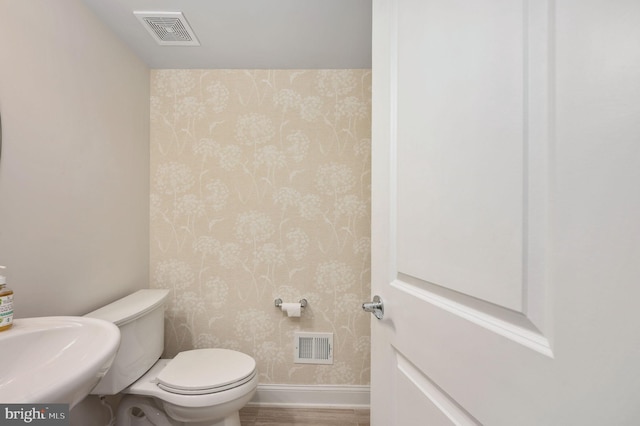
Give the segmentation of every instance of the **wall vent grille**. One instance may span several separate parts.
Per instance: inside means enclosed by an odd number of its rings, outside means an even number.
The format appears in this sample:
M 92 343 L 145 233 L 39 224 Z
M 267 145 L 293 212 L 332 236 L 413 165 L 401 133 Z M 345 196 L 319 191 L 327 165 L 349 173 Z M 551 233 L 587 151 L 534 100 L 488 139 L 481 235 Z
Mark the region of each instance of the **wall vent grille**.
M 148 31 L 157 43 L 161 45 L 184 46 L 199 46 L 200 44 L 192 29 L 181 12 L 149 12 L 133 11 L 134 14 Z
M 333 364 L 333 333 L 309 333 L 296 332 L 294 335 L 294 363 L 313 364 Z

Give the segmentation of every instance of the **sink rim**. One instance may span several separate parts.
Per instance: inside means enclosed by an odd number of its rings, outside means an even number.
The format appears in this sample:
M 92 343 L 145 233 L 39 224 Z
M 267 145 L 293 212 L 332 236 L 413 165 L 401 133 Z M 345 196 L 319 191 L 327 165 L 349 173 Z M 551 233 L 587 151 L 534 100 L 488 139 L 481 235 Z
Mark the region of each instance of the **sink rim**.
M 106 373 L 116 355 L 120 342 L 120 330 L 112 323 L 100 319 L 77 316 L 47 316 L 15 319 L 11 328 L 0 333 L 0 346 L 5 346 L 6 356 L 20 356 L 20 354 L 12 354 L 9 340 L 16 339 L 18 350 L 24 351 L 24 339 L 34 339 L 30 344 L 30 349 L 46 352 L 46 346 L 51 341 L 43 338 L 39 343 L 37 337 L 43 333 L 61 331 L 62 338 L 68 343 L 63 349 L 51 354 L 43 364 L 33 366 L 33 370 L 27 371 L 28 365 L 20 366 L 22 371 L 10 371 L 5 375 L 0 375 L 0 400 L 4 403 L 67 403 L 72 407 L 83 399 Z M 77 336 L 73 337 L 73 331 L 77 329 Z

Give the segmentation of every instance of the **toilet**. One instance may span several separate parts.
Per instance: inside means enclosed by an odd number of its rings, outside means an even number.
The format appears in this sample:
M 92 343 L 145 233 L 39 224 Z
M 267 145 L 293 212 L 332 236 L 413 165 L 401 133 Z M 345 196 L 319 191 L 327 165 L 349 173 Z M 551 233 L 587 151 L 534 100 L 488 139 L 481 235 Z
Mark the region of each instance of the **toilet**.
M 160 289 L 143 289 L 90 313 L 85 316 L 110 321 L 119 327 L 121 334 L 120 346 L 110 369 L 90 393 L 94 395 L 124 395 L 120 403 L 116 418 L 116 426 L 146 425 L 169 426 L 185 425 L 192 426 L 240 426 L 239 410 L 247 404 L 256 391 L 258 380 L 255 359 L 238 351 L 217 348 L 182 351 L 172 359 L 160 359 L 164 346 L 164 307 L 170 290 Z

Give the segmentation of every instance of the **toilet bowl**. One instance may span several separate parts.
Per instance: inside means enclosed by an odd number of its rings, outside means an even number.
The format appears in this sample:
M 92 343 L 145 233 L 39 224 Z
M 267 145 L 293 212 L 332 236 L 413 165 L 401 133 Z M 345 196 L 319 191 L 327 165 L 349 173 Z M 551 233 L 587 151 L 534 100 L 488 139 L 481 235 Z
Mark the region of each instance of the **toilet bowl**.
M 123 394 L 116 416 L 116 426 L 166 425 L 223 426 L 240 426 L 239 410 L 247 404 L 257 389 L 258 378 L 255 360 L 248 355 L 234 350 L 214 348 L 183 351 L 172 359 L 159 359 L 164 345 L 164 305 L 169 290 L 148 289 L 139 291 L 93 312 L 86 316 L 113 321 L 121 330 L 121 344 L 112 366 L 91 393 L 97 395 Z
M 258 380 L 253 359 L 243 353 L 222 349 L 203 349 L 179 353 L 175 359 L 161 359 L 144 375 L 121 393 L 155 398 L 169 417 L 175 420 L 188 423 L 199 422 L 212 426 L 240 426 L 239 417 L 235 423 L 232 418 L 237 416 L 238 412 L 252 397 L 256 389 Z M 197 371 L 207 372 L 198 378 Z M 118 426 L 120 426 L 120 415 L 118 415 Z M 213 368 L 207 369 L 207 362 Z

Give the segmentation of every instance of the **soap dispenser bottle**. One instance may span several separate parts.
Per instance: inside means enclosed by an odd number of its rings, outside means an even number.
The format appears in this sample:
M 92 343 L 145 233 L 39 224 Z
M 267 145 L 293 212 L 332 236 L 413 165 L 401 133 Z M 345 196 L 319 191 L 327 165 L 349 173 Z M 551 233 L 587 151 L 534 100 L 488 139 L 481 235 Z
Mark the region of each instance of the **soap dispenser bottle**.
M 6 287 L 6 278 L 4 275 L 0 275 L 0 332 L 9 329 L 13 324 L 13 291 L 7 288 Z M 4 266 L 0 266 L 0 272 L 4 272 L 2 270 L 7 268 Z

